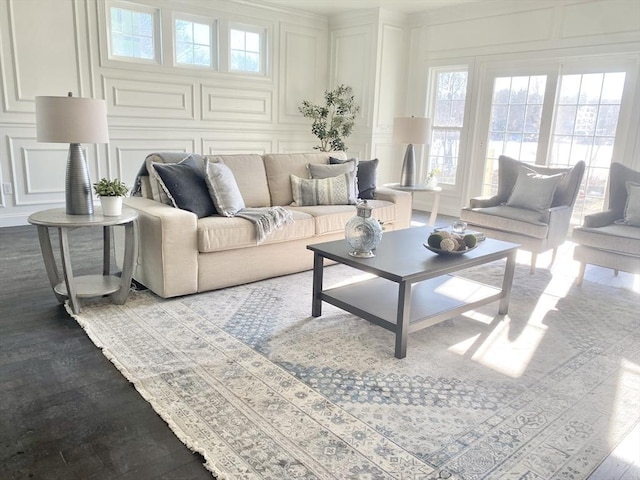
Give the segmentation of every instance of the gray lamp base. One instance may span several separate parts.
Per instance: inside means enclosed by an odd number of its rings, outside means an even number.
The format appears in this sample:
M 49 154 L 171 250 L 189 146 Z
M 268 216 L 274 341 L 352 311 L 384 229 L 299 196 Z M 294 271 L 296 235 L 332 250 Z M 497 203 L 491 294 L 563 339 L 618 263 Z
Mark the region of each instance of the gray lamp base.
M 92 215 L 94 211 L 91 189 L 91 183 L 84 153 L 80 144 L 72 143 L 69 149 L 69 154 L 66 173 L 65 187 L 66 213 L 69 215 Z
M 415 186 L 417 183 L 416 179 L 417 175 L 415 157 L 415 153 L 413 144 L 408 144 L 405 155 L 402 169 L 400 185 L 404 187 L 408 187 Z

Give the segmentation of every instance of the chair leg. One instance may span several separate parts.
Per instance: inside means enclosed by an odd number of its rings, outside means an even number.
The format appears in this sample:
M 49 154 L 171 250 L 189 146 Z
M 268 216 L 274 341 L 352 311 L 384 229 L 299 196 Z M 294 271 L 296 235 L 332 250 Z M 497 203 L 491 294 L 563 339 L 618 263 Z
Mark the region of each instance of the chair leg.
M 615 276 L 617 277 L 619 273 L 619 270 L 618 269 L 614 269 L 614 276 Z
M 579 272 L 576 280 L 576 284 L 577 286 L 581 286 L 582 284 L 586 268 L 586 262 L 581 262 L 580 265 Z
M 537 258 L 537 253 L 533 252 L 532 253 L 531 257 L 530 274 L 534 274 L 535 273 Z
M 557 252 L 557 247 L 552 250 L 552 256 L 550 264 L 551 267 L 554 263 L 556 258 Z

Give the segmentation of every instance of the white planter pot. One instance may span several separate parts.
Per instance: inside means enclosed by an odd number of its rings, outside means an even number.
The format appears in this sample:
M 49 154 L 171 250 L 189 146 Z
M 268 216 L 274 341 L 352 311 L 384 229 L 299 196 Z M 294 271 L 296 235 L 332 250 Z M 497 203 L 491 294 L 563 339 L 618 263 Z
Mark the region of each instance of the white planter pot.
M 104 216 L 117 216 L 121 215 L 122 211 L 122 197 L 118 196 L 101 196 L 100 199 L 102 210 Z

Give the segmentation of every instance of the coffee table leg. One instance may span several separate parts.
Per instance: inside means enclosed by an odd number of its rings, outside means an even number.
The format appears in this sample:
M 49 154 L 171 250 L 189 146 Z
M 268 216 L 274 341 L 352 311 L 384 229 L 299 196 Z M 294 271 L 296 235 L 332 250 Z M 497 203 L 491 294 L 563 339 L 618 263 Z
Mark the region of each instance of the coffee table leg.
M 500 301 L 498 313 L 501 315 L 505 315 L 508 313 L 508 309 L 510 300 L 510 296 L 514 275 L 515 266 L 516 262 L 516 251 L 512 251 L 507 257 L 507 262 L 505 268 L 503 283 L 502 288 L 502 297 Z
M 322 311 L 322 301 L 320 297 L 322 292 L 323 282 L 323 257 L 316 252 L 314 252 L 313 286 L 312 295 L 312 316 L 317 317 L 321 315 Z
M 408 330 L 410 318 L 411 292 L 411 284 L 407 284 L 406 282 L 399 282 L 397 313 L 396 333 L 395 356 L 396 358 L 401 359 L 406 357 Z

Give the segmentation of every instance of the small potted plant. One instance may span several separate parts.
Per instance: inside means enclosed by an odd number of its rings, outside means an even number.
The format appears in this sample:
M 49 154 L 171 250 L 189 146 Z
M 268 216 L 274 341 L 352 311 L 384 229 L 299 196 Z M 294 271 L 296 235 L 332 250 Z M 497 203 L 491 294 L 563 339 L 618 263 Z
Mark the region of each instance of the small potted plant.
M 438 180 L 437 176 L 441 173 L 440 169 L 436 167 L 429 171 L 426 181 L 426 184 L 427 188 L 436 188 L 438 185 Z
M 103 213 L 106 216 L 117 216 L 121 214 L 122 210 L 122 198 L 128 194 L 128 187 L 123 182 L 118 179 L 110 180 L 103 178 L 98 182 L 92 184 L 95 192 L 100 199 Z

